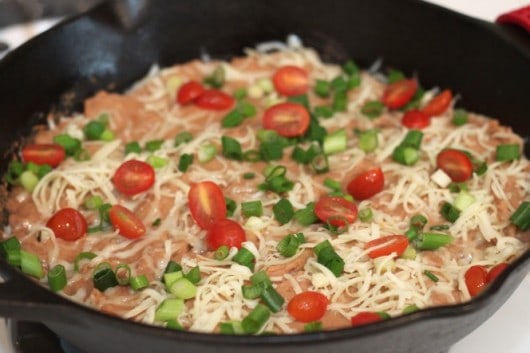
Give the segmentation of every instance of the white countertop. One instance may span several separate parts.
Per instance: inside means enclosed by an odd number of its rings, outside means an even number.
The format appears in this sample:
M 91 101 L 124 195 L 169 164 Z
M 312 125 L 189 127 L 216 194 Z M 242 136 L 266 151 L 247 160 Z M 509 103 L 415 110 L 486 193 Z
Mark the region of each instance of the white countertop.
M 449 353 L 530 353 L 530 273 L 520 286 L 503 306 L 487 321 L 476 330 L 454 346 Z M 426 0 L 449 8 L 462 13 L 489 21 L 493 21 L 499 14 L 530 4 L 530 0 Z M 14 26 L 7 31 L 0 31 L 0 40 L 4 40 L 13 46 L 19 44 L 27 37 L 49 27 L 55 21 L 47 21 L 35 27 Z M 3 321 L 0 319 L 0 353 L 12 353 L 13 351 L 9 344 Z

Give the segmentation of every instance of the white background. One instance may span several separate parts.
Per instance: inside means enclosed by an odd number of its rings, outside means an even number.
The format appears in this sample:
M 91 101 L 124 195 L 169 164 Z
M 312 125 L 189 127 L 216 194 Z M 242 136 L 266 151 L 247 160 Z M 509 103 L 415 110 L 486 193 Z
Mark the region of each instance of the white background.
M 530 275 L 528 275 L 520 286 L 504 306 L 487 321 L 476 330 L 464 339 L 456 344 L 449 353 L 530 353 Z M 489 21 L 493 21 L 501 13 L 526 5 L 530 5 L 530 0 L 426 0 L 463 13 Z M 6 31 L 0 31 L 0 39 L 14 45 L 19 43 L 29 36 L 43 28 L 42 24 L 36 27 L 14 27 Z M 9 343 L 3 323 L 0 319 L 0 353 L 13 353 Z M 44 27 L 48 26 L 47 22 Z

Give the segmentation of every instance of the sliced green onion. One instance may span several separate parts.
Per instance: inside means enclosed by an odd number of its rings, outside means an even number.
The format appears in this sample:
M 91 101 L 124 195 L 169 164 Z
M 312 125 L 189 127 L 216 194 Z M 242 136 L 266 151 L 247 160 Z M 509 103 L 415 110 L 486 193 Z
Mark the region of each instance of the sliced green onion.
M 226 259 L 229 254 L 229 247 L 225 245 L 221 245 L 215 252 L 214 254 L 214 258 L 219 261 Z
M 293 234 L 289 234 L 279 241 L 276 248 L 281 255 L 285 257 L 290 257 L 294 256 L 297 252 L 301 243 L 299 238 L 295 235 Z
M 434 225 L 430 227 L 430 230 L 436 231 L 440 231 L 447 230 L 451 227 L 450 226 L 446 224 L 443 224 L 439 225 Z
M 75 161 L 85 161 L 90 159 L 90 155 L 86 149 L 81 148 L 80 150 L 76 151 L 76 152 L 73 157 Z
M 78 139 L 71 136 L 67 134 L 60 134 L 55 136 L 54 135 L 53 142 L 57 144 L 58 144 L 64 148 L 65 152 L 68 156 L 73 156 L 80 150 L 82 145 L 81 140 Z M 99 139 L 99 136 L 98 138 L 95 139 Z
M 172 260 L 170 260 L 166 266 L 164 273 L 170 273 L 182 271 L 182 266 L 176 262 Z
M 415 240 L 416 247 L 420 250 L 435 250 L 452 242 L 454 238 L 448 234 L 434 233 L 423 233 L 420 238 Z
M 319 153 L 321 154 L 318 154 L 313 158 L 311 162 L 311 166 L 313 169 L 317 174 L 325 173 L 329 171 L 329 163 L 327 157 L 324 153 Z
M 262 204 L 260 200 L 255 200 L 257 201 L 250 201 L 241 203 L 241 211 L 244 217 L 250 217 L 254 216 L 257 217 L 261 217 L 263 214 L 263 208 Z
M 309 333 L 315 332 L 319 332 L 323 330 L 323 327 L 322 322 L 318 321 L 313 321 L 315 322 L 310 322 L 304 325 L 304 332 Z
M 211 160 L 216 156 L 217 152 L 217 148 L 215 144 L 211 143 L 207 143 L 200 146 L 199 147 L 197 155 L 199 162 L 204 163 L 205 163 Z
M 530 228 L 530 202 L 524 200 L 518 207 L 514 213 L 510 216 L 510 220 L 512 224 L 513 224 L 519 229 L 524 231 Z
M 455 207 L 455 206 L 448 202 L 446 202 L 442 205 L 440 213 L 443 217 L 443 218 L 452 223 L 453 223 L 457 220 L 460 215 L 460 210 Z
M 257 162 L 262 160 L 262 157 L 260 151 L 253 149 L 252 149 L 244 152 L 242 158 L 244 161 L 251 162 Z
M 404 73 L 402 71 L 394 69 L 390 69 L 388 72 L 387 78 L 387 82 L 390 83 L 392 83 L 405 79 L 406 77 Z
M 269 276 L 268 275 L 265 271 L 258 271 L 252 275 L 250 279 L 251 279 L 252 284 L 258 284 L 262 283 L 266 285 L 266 286 L 270 286 L 272 285 L 272 281 L 271 281 Z
M 184 308 L 184 302 L 182 299 L 174 298 L 166 299 L 157 307 L 155 313 L 155 321 L 166 322 L 170 320 L 174 320 L 183 312 Z
M 331 87 L 330 82 L 325 80 L 317 79 L 315 83 L 314 90 L 315 93 L 319 96 L 325 98 L 329 97 L 331 92 Z
M 249 299 L 250 300 L 259 298 L 262 295 L 263 291 L 266 287 L 267 286 L 261 283 L 259 284 L 247 285 L 243 285 L 242 288 L 242 295 L 245 299 Z
M 244 179 L 248 180 L 253 179 L 255 178 L 256 174 L 252 172 L 247 172 L 243 174 L 243 179 Z
M 363 131 L 358 133 L 359 147 L 360 148 L 366 153 L 368 153 L 374 151 L 378 146 L 378 131 L 374 129 L 370 129 L 370 130 Z
M 239 88 L 234 91 L 233 96 L 238 101 L 243 99 L 247 96 L 247 92 L 246 88 Z
M 415 164 L 419 159 L 420 155 L 418 150 L 412 147 L 399 145 L 393 152 L 393 160 L 401 164 L 409 166 Z
M 516 160 L 520 158 L 520 146 L 517 144 L 501 144 L 496 147 L 496 155 L 495 157 L 496 161 L 504 162 Z
M 294 209 L 291 203 L 288 199 L 284 198 L 282 198 L 274 205 L 272 209 L 273 209 L 274 218 L 282 225 L 287 223 L 293 218 L 294 214 Z
M 317 256 L 317 261 L 321 264 L 326 267 L 337 277 L 341 275 L 343 271 L 345 263 L 343 259 L 336 253 L 331 244 L 327 239 L 314 247 L 314 252 Z
M 287 140 L 283 137 L 279 135 L 276 131 L 272 130 L 260 129 L 259 131 L 258 129 L 256 136 L 258 140 L 262 143 L 276 143 L 281 145 L 285 147 L 289 144 Z
M 343 64 L 342 68 L 345 73 L 351 76 L 352 75 L 358 74 L 360 70 L 359 69 L 358 65 L 352 60 L 348 60 Z
M 309 127 L 304 136 L 304 138 L 310 141 L 316 141 L 320 143 L 321 144 L 322 143 L 325 136 L 326 136 L 327 132 L 325 128 L 321 126 L 316 118 L 312 117 L 310 121 L 310 123 Z
M 144 147 L 146 151 L 150 152 L 154 152 L 160 149 L 162 145 L 164 142 L 164 140 L 158 139 L 154 140 L 151 140 L 146 142 Z
M 318 221 L 318 217 L 316 215 L 314 211 L 314 202 L 311 202 L 307 204 L 305 208 L 300 210 L 296 211 L 293 217 L 300 225 L 304 226 L 308 226 Z
M 48 272 L 48 284 L 51 290 L 55 292 L 57 292 L 61 290 L 66 286 L 67 282 L 66 271 L 64 266 L 60 264 L 59 264 L 55 266 Z
M 320 148 L 315 144 L 313 144 L 306 149 L 308 150 L 305 150 L 299 146 L 295 146 L 290 157 L 294 160 L 299 163 L 304 164 L 308 164 L 321 152 Z
M 83 131 L 85 136 L 88 140 L 99 140 L 102 134 L 106 127 L 105 123 L 104 123 L 100 121 L 92 121 L 83 127 Z
M 456 126 L 460 126 L 465 125 L 468 121 L 468 115 L 466 111 L 462 109 L 455 109 L 453 113 L 452 123 Z
M 402 310 L 402 313 L 403 315 L 412 313 L 417 311 L 420 309 L 414 304 L 410 304 L 412 305 L 409 305 Z
M 222 144 L 222 152 L 225 157 L 229 159 L 237 160 L 241 160 L 243 156 L 241 145 L 236 139 L 226 136 L 222 136 L 221 140 Z
M 19 161 L 15 160 L 14 160 L 9 163 L 8 168 L 6 175 L 6 179 L 9 184 L 14 185 L 17 183 L 20 176 L 24 171 L 25 169 L 25 164 Z
M 248 267 L 252 270 L 254 266 L 254 262 L 255 258 L 252 252 L 247 249 L 243 247 L 241 247 L 232 259 L 235 262 L 244 266 Z
M 102 134 L 101 133 L 100 140 L 103 141 L 108 142 L 113 140 L 115 137 L 115 136 L 114 132 L 108 129 L 105 129 Z
M 184 329 L 184 328 L 176 319 L 172 319 L 167 321 L 166 320 L 166 325 L 165 327 L 169 329 L 183 331 Z
M 118 285 L 118 281 L 114 272 L 111 267 L 109 263 L 101 263 L 95 268 L 93 275 L 93 283 L 94 287 L 103 292 L 107 289 Z
M 330 118 L 333 116 L 334 112 L 333 108 L 329 106 L 324 105 L 320 106 L 315 106 L 313 112 L 316 117 L 329 118 Z
M 144 275 L 141 275 L 137 276 L 130 277 L 129 284 L 134 291 L 138 291 L 147 287 L 148 287 L 149 283 L 148 278 Z
M 226 208 L 227 212 L 227 217 L 232 217 L 237 207 L 236 202 L 232 199 L 225 197 Z
M 141 148 L 140 144 L 136 141 L 134 141 L 127 143 L 125 146 L 125 154 L 133 153 L 140 154 L 141 152 Z
M 118 264 L 116 267 L 115 272 L 116 278 L 118 282 L 119 285 L 128 285 L 130 280 L 131 274 L 131 270 L 129 265 L 125 264 Z
M 184 153 L 180 156 L 178 166 L 178 170 L 182 172 L 186 172 L 189 167 L 193 162 L 194 157 L 192 156 L 194 155 Z
M 186 278 L 191 282 L 194 284 L 200 283 L 201 277 L 200 267 L 196 266 L 192 268 L 183 276 Z
M 415 239 L 419 236 L 419 233 L 417 229 L 413 227 L 410 227 L 405 233 L 405 237 L 406 235 L 409 241 L 409 242 Z
M 347 147 L 347 137 L 345 129 L 341 129 L 329 134 L 324 137 L 323 146 L 323 152 L 327 155 L 343 152 Z
M 182 271 L 177 271 L 175 272 L 164 273 L 163 276 L 163 281 L 161 282 L 165 283 L 167 291 L 168 290 L 169 290 L 174 282 L 184 277 L 184 275 Z
M 275 290 L 273 286 L 269 286 L 265 287 L 261 294 L 261 298 L 263 301 L 269 308 L 273 313 L 276 313 L 280 311 L 282 306 L 285 302 L 285 299 Z
M 424 135 L 421 131 L 415 130 L 411 130 L 409 131 L 408 131 L 403 140 L 401 143 L 402 146 L 406 146 L 411 147 L 417 150 L 420 148 L 422 140 Z
M 221 122 L 221 126 L 224 128 L 230 128 L 239 126 L 243 121 L 244 121 L 245 117 L 238 109 L 235 109 L 231 111 L 226 115 L 225 115 Z
M 409 260 L 413 260 L 416 258 L 417 254 L 417 252 L 415 248 L 409 245 L 405 250 L 400 256 L 400 258 Z
M 344 76 L 340 75 L 342 76 L 338 76 L 331 81 L 330 84 L 332 88 L 336 91 L 346 91 L 348 88 L 347 81 Z
M 168 160 L 165 158 L 159 156 L 153 155 L 149 155 L 146 161 L 150 164 L 153 168 L 158 169 L 165 167 L 168 163 Z
M 289 102 L 295 103 L 299 104 L 303 106 L 309 111 L 310 109 L 309 99 L 307 95 L 306 94 L 302 94 L 302 95 L 289 96 L 287 100 Z
M 265 161 L 280 160 L 283 156 L 283 146 L 277 143 L 271 142 L 265 142 L 260 144 L 259 149 L 260 154 L 261 158 Z
M 97 195 L 93 195 L 85 200 L 84 203 L 84 207 L 88 209 L 89 210 L 96 210 L 104 204 L 103 198 L 101 196 Z
M 265 324 L 268 320 L 270 316 L 270 311 L 268 307 L 262 304 L 258 304 L 242 321 L 242 327 L 244 332 L 248 334 L 256 334 Z
M 5 258 L 7 263 L 13 266 L 20 267 L 21 265 L 21 250 L 7 250 L 5 253 Z
M 420 86 L 416 91 L 414 95 L 409 102 L 408 102 L 400 109 L 403 111 L 407 111 L 413 109 L 418 109 L 420 106 L 423 97 L 425 93 L 424 89 Z
M 371 222 L 373 218 L 373 212 L 371 208 L 365 207 L 367 208 L 364 208 L 360 209 L 358 215 L 361 222 Z
M 346 111 L 348 98 L 347 100 L 347 91 L 345 90 L 337 90 L 333 98 L 332 105 L 334 111 L 337 112 L 342 112 Z
M 374 119 L 380 116 L 384 110 L 385 106 L 382 102 L 378 100 L 373 100 L 375 101 L 369 101 L 364 104 L 361 108 L 361 113 L 367 117 L 371 119 Z
M 439 281 L 439 278 L 430 271 L 426 270 L 425 271 L 424 269 L 423 274 L 431 280 L 436 283 L 437 282 Z
M 32 172 L 28 170 L 26 170 L 21 174 L 19 179 L 20 183 L 26 191 L 31 192 L 34 190 L 37 185 L 39 181 L 39 178 Z
M 150 224 L 154 227 L 156 227 L 160 226 L 160 225 L 162 222 L 161 218 L 157 218 Z
M 42 278 L 45 274 L 39 257 L 32 253 L 20 249 L 20 265 L 22 272 L 28 275 L 38 278 Z
M 183 277 L 174 281 L 170 286 L 169 291 L 177 298 L 185 300 L 195 297 L 197 291 L 197 287 L 188 279 Z
M 410 221 L 410 226 L 414 228 L 419 231 L 422 231 L 425 226 L 428 222 L 427 218 L 423 215 L 421 214 L 417 214 L 412 217 Z
M 463 211 L 466 209 L 476 201 L 475 197 L 468 192 L 466 191 L 460 191 L 458 195 L 456 197 L 453 204 L 455 208 L 461 211 Z
M 257 111 L 256 107 L 250 103 L 246 101 L 240 101 L 237 107 L 238 111 L 242 114 L 244 118 L 248 118 L 252 117 L 256 115 Z
M 192 134 L 189 132 L 185 131 L 180 133 L 174 138 L 174 147 L 178 147 L 180 145 L 191 141 L 193 138 Z
M 220 333 L 223 334 L 233 335 L 236 334 L 242 334 L 244 333 L 241 322 L 239 321 L 232 321 L 230 322 L 226 322 L 220 323 Z
M 324 185 L 333 191 L 338 191 L 339 193 L 342 189 L 342 187 L 339 181 L 330 178 L 326 178 L 323 183 Z
M 221 88 L 224 85 L 225 81 L 225 70 L 223 66 L 222 65 L 218 65 L 213 71 L 211 74 L 204 78 L 203 82 L 207 85 L 217 89 Z
M 20 242 L 17 238 L 13 236 L 1 242 L 0 243 L 0 255 L 7 258 L 8 253 L 11 252 L 17 252 L 19 253 L 21 249 L 21 246 Z M 20 266 L 19 260 L 16 266 Z
M 457 183 L 453 182 L 448 185 L 449 192 L 456 193 L 463 191 L 468 191 L 468 186 L 464 183 Z
M 77 272 L 79 272 L 81 263 L 81 261 L 86 260 L 90 260 L 94 259 L 97 255 L 95 253 L 91 252 L 81 252 L 75 257 L 74 262 L 74 270 Z

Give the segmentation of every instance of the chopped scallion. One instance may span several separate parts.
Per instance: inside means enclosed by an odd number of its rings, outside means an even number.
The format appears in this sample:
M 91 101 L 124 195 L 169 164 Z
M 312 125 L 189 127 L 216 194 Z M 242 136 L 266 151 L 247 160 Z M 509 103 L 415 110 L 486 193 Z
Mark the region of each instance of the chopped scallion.
M 245 117 L 238 109 L 235 109 L 231 111 L 222 119 L 221 124 L 221 126 L 225 128 L 237 127 L 238 126 L 244 121 Z
M 345 129 L 340 129 L 332 133 L 328 134 L 324 137 L 323 146 L 323 152 L 328 155 L 341 152 L 347 149 L 347 137 Z
M 140 144 L 136 141 L 134 141 L 127 143 L 125 146 L 125 154 L 133 153 L 140 154 L 141 152 L 141 148 Z
M 268 320 L 270 316 L 270 311 L 268 307 L 262 304 L 259 304 L 243 319 L 242 324 L 243 331 L 248 334 L 256 334 L 265 324 Z
M 315 83 L 314 90 L 315 93 L 319 96 L 325 98 L 329 97 L 331 92 L 331 87 L 330 82 L 325 80 L 317 79 Z
M 294 256 L 297 252 L 301 243 L 299 238 L 295 235 L 293 234 L 289 234 L 283 238 L 279 241 L 276 248 L 281 255 L 285 257 L 290 257 Z
M 440 213 L 443 217 L 443 218 L 452 223 L 453 223 L 457 220 L 460 215 L 460 210 L 455 207 L 455 206 L 448 202 L 446 202 L 442 205 Z
M 524 231 L 530 229 L 530 202 L 524 200 L 518 207 L 514 213 L 510 216 L 510 220 L 512 224 L 513 224 L 519 229 Z
M 71 136 L 67 134 L 61 134 L 54 136 L 53 141 L 53 142 L 60 145 L 64 148 L 66 155 L 70 156 L 74 156 L 81 148 L 82 145 L 80 140 Z M 99 136 L 98 138 L 95 139 L 99 139 Z
M 285 224 L 291 220 L 293 218 L 294 214 L 294 209 L 291 203 L 288 199 L 284 198 L 281 198 L 273 207 L 273 211 L 274 217 L 281 225 Z
M 148 287 L 149 283 L 148 278 L 144 275 L 140 275 L 138 276 L 134 276 L 130 278 L 129 283 L 131 287 L 134 291 L 138 291 L 147 287 Z
M 28 170 L 26 170 L 20 175 L 19 180 L 20 183 L 26 191 L 31 192 L 34 190 L 37 185 L 39 181 L 39 178 L 32 172 Z
M 28 275 L 32 276 L 36 278 L 42 278 L 45 274 L 40 259 L 37 255 L 20 249 L 20 265 L 22 272 Z
M 193 162 L 194 157 L 192 156 L 194 155 L 185 153 L 180 156 L 178 166 L 178 170 L 182 172 L 186 172 L 189 167 Z
M 185 300 L 195 297 L 197 291 L 197 287 L 188 279 L 183 277 L 174 281 L 171 285 L 169 289 L 170 293 L 171 293 L 177 298 Z
M 225 81 L 225 70 L 223 66 L 222 65 L 218 65 L 213 71 L 210 75 L 206 76 L 203 81 L 204 83 L 205 84 L 213 88 L 219 89 L 220 88 L 224 85 Z
M 314 247 L 314 251 L 317 256 L 317 262 L 327 267 L 337 278 L 341 275 L 343 271 L 345 263 L 343 259 L 336 253 L 331 244 L 327 239 Z
M 157 139 L 155 140 L 151 140 L 146 142 L 144 147 L 146 151 L 150 152 L 154 152 L 160 149 L 162 145 L 164 142 L 164 140 Z
M 174 138 L 174 147 L 178 147 L 180 145 L 191 141 L 193 138 L 192 134 L 189 132 L 185 131 L 180 133 Z
M 465 125 L 468 121 L 468 115 L 466 111 L 462 109 L 455 109 L 453 113 L 452 123 L 456 126 L 460 126 Z
M 315 332 L 319 332 L 323 330 L 323 327 L 322 322 L 318 321 L 313 321 L 315 322 L 310 322 L 304 325 L 304 332 L 309 333 Z
M 174 320 L 181 314 L 184 309 L 184 302 L 182 299 L 174 298 L 170 298 L 164 300 L 157 308 L 155 312 L 155 321 L 166 322 L 170 320 Z
M 318 217 L 316 215 L 314 211 L 314 202 L 311 202 L 307 204 L 305 208 L 300 210 L 296 211 L 293 217 L 300 225 L 304 226 L 308 226 L 318 221 Z
M 496 161 L 504 162 L 516 160 L 520 158 L 520 146 L 517 144 L 501 144 L 496 147 L 496 153 L 495 157 Z
M 260 144 L 259 149 L 260 155 L 262 160 L 267 161 L 278 160 L 282 158 L 283 156 L 283 146 L 277 143 L 269 142 L 264 142 Z
M 61 290 L 66 286 L 67 282 L 66 271 L 64 266 L 60 264 L 58 264 L 49 270 L 48 275 L 48 284 L 51 290 L 55 292 L 57 292 Z
M 225 197 L 225 201 L 227 213 L 227 217 L 232 217 L 237 207 L 236 202 L 232 199 Z
M 229 248 L 229 247 L 225 245 L 221 245 L 219 248 L 217 248 L 214 254 L 214 258 L 219 261 L 226 259 L 229 254 L 230 249 Z
M 150 164 L 153 168 L 158 169 L 165 167 L 168 163 L 168 160 L 165 158 L 159 156 L 153 155 L 149 155 L 146 161 Z
M 237 253 L 236 253 L 232 259 L 235 262 L 244 266 L 248 267 L 252 270 L 254 266 L 254 262 L 255 258 L 252 252 L 245 248 L 246 247 L 241 247 Z
M 360 209 L 358 215 L 361 222 L 371 222 L 373 218 L 373 213 L 372 209 L 367 207 L 368 208 L 364 208 Z
M 269 308 L 272 312 L 276 313 L 280 311 L 285 301 L 285 300 L 275 289 L 272 285 L 265 287 L 261 294 L 261 298 L 263 301 Z
M 262 204 L 260 200 L 256 200 L 254 201 L 242 202 L 241 205 L 241 211 L 244 217 L 253 217 L 251 216 L 260 217 L 263 215 L 263 208 Z
M 226 136 L 222 136 L 221 140 L 222 144 L 222 152 L 225 157 L 229 159 L 238 160 L 242 160 L 243 154 L 242 150 L 241 145 L 236 139 Z
M 434 233 L 422 233 L 420 237 L 415 240 L 415 246 L 420 250 L 435 250 L 452 242 L 454 238 L 448 234 Z
M 428 270 L 424 270 L 423 273 L 424 275 L 434 282 L 438 282 L 439 280 L 439 278 L 430 271 Z
M 118 264 L 115 269 L 115 274 L 119 285 L 128 285 L 130 280 L 131 274 L 131 270 L 129 265 L 125 264 Z
M 81 267 L 81 262 L 84 260 L 90 260 L 94 259 L 97 255 L 95 253 L 91 252 L 81 252 L 75 257 L 74 262 L 74 270 L 78 273 Z
M 109 263 L 101 263 L 95 268 L 93 275 L 93 286 L 102 292 L 109 288 L 114 287 L 118 285 L 118 281 L 114 272 L 111 267 Z
M 99 140 L 106 127 L 106 124 L 101 121 L 95 120 L 88 123 L 88 124 L 83 127 L 83 132 L 85 136 L 88 140 Z
M 371 119 L 374 119 L 380 116 L 384 110 L 385 106 L 382 102 L 378 100 L 373 100 L 375 101 L 369 101 L 364 104 L 361 108 L 361 113 L 367 117 Z
M 358 136 L 359 146 L 365 153 L 368 153 L 374 151 L 378 146 L 378 134 L 377 130 L 373 129 L 372 129 L 364 131 L 360 132 L 359 132 Z

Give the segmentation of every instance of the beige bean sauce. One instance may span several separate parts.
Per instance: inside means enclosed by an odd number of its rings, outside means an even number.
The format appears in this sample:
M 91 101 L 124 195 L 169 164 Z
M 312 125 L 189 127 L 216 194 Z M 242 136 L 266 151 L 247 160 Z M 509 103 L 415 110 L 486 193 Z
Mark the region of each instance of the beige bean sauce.
M 360 85 L 349 90 L 347 108 L 319 121 L 329 133 L 344 128 L 347 138 L 347 149 L 328 155 L 329 171 L 318 175 L 309 165 L 299 164 L 291 158 L 292 146 L 285 147 L 281 160 L 252 162 L 230 160 L 222 155 L 221 136 L 229 136 L 239 141 L 244 151 L 260 148 L 256 132 L 262 128 L 262 116 L 268 107 L 288 99 L 266 85 L 277 70 L 286 65 L 296 65 L 308 73 L 310 86 L 308 95 L 311 107 L 331 104 L 332 98 L 321 98 L 312 91 L 317 79 L 330 81 L 342 73 L 340 66 L 322 63 L 316 53 L 308 48 L 269 54 L 250 53 L 229 63 L 195 61 L 152 72 L 124 94 L 101 92 L 86 100 L 83 113 L 65 119 L 34 136 L 37 143 L 51 143 L 55 135 L 66 133 L 80 138 L 91 159 L 79 161 L 69 157 L 43 178 L 31 193 L 19 186 L 12 187 L 7 204 L 10 227 L 1 235 L 5 239 L 14 235 L 20 240 L 23 249 L 39 256 L 45 271 L 58 264 L 66 266 L 68 282 L 61 294 L 75 301 L 113 315 L 155 325 L 166 325 L 155 320 L 156 309 L 165 299 L 173 297 L 162 282 L 163 271 L 170 259 L 182 265 L 184 273 L 198 265 L 202 274 L 195 297 L 187 300 L 184 310 L 175 319 L 188 331 L 219 332 L 221 323 L 242 321 L 261 300 L 243 298 L 241 288 L 256 271 L 265 271 L 285 303 L 279 311 L 272 314 L 260 331 L 290 333 L 303 331 L 305 323 L 297 320 L 286 309 L 287 303 L 297 294 L 308 290 L 322 293 L 330 300 L 326 312 L 319 320 L 324 330 L 349 327 L 351 318 L 361 312 L 383 312 L 396 317 L 411 305 L 420 308 L 468 301 L 471 297 L 464 280 L 465 271 L 472 265 L 482 265 L 489 269 L 499 263 L 512 261 L 528 248 L 529 234 L 518 230 L 508 220 L 520 204 L 529 198 L 529 164 L 525 158 L 507 162 L 495 162 L 496 145 L 508 143 L 522 144 L 522 139 L 497 121 L 469 113 L 469 122 L 457 127 L 452 122 L 454 111 L 452 106 L 439 116 L 432 117 L 429 126 L 424 128 L 419 161 L 409 167 L 392 160 L 392 152 L 409 130 L 401 122 L 403 111 L 384 108 L 380 116 L 371 119 L 360 112 L 367 101 L 380 100 L 386 85 L 381 77 L 362 72 Z M 356 220 L 336 235 L 320 221 L 305 227 L 293 219 L 282 226 L 274 217 L 273 206 L 282 198 L 288 199 L 296 211 L 332 192 L 323 182 L 330 178 L 339 182 L 343 191 L 356 175 L 373 167 L 381 167 L 385 180 L 383 190 L 367 200 L 353 201 L 359 210 L 370 209 L 374 216 L 368 221 Z M 237 206 L 231 218 L 243 226 L 246 236 L 246 246 L 257 255 L 253 271 L 232 261 L 236 248 L 224 260 L 217 260 L 205 244 L 206 231 L 199 227 L 190 213 L 187 196 L 191 184 L 209 180 L 220 186 L 225 197 L 234 200 Z M 87 234 L 74 242 L 56 238 L 45 222 L 60 208 L 71 207 L 80 210 L 91 227 L 99 222 L 98 213 L 83 206 L 86 199 L 98 194 L 108 204 L 119 204 L 133 211 L 146 226 L 146 233 L 138 239 L 129 240 L 113 229 Z M 220 90 L 231 95 L 242 87 L 248 91 L 245 100 L 256 108 L 255 116 L 246 118 L 238 127 L 224 128 L 220 124 L 230 110 L 205 110 L 193 104 L 179 105 L 175 98 L 178 86 L 191 80 L 201 81 L 220 65 L 224 68 L 226 81 Z M 489 165 L 486 174 L 472 176 L 465 184 L 474 201 L 453 224 L 439 214 L 443 202 L 453 202 L 458 194 L 433 181 L 431 176 L 437 170 L 436 157 L 445 147 L 466 150 Z M 445 223 L 447 229 L 439 232 L 455 237 L 451 243 L 436 250 L 416 251 L 416 256 L 405 258 L 391 254 L 375 260 L 369 257 L 365 248 L 367 242 L 388 235 L 405 233 L 409 227 L 410 217 L 421 213 L 429 220 L 425 228 Z M 147 191 L 127 197 L 116 190 L 111 180 L 117 168 L 127 159 L 148 160 L 153 155 L 168 161 L 165 166 L 155 169 L 155 183 Z M 113 267 L 127 263 L 133 275 L 145 275 L 149 281 L 148 288 L 136 291 L 127 286 L 117 286 L 101 292 L 93 286 L 93 270 L 102 262 L 107 262 Z M 294 184 L 293 190 L 280 194 L 258 188 L 265 180 L 264 171 L 268 165 L 286 166 L 286 175 Z M 344 271 L 337 277 L 318 262 L 313 247 L 327 239 L 345 262 Z M 109 114 L 108 127 L 115 135 L 111 141 L 87 141 L 82 134 L 82 127 L 103 113 Z M 295 256 L 288 258 L 281 256 L 275 246 L 285 235 L 303 232 L 305 240 Z M 363 152 L 355 130 L 377 129 L 378 147 L 373 151 Z M 125 154 L 125 144 L 136 140 L 142 146 L 153 140 L 164 140 L 157 151 Z M 244 217 L 240 203 L 257 200 L 263 204 L 263 216 Z M 214 144 L 218 152 L 211 161 L 198 162 L 199 149 L 206 144 Z M 179 157 L 184 154 L 194 155 L 194 161 L 185 172 L 178 170 Z M 82 261 L 78 271 L 74 271 L 73 260 L 82 252 L 94 252 L 96 258 Z M 175 146 L 172 140 L 181 132 L 191 132 L 192 140 Z M 433 90 L 426 92 L 419 105 L 425 105 L 437 92 Z M 436 282 L 425 276 L 425 270 L 435 275 Z M 245 178 L 245 173 L 255 173 L 255 178 Z

